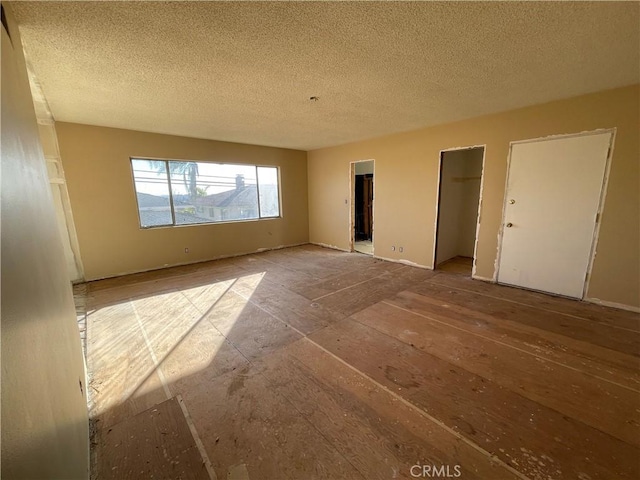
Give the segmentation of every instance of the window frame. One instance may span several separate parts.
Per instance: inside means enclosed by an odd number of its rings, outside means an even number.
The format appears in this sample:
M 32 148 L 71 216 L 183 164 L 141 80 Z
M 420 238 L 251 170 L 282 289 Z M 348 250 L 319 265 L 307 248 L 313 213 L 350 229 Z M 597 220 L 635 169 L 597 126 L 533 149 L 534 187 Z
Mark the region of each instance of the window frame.
M 245 163 L 196 160 L 174 159 L 134 156 L 130 156 L 129 161 L 134 197 L 135 197 L 139 228 L 143 230 L 162 228 L 174 228 L 235 223 L 243 223 L 279 219 L 283 218 L 282 205 L 281 172 L 280 166 L 276 165 Z M 217 165 L 231 166 L 252 167 L 255 169 L 256 181 L 256 193 L 257 217 L 248 219 L 239 219 L 197 222 L 180 224 L 176 223 L 176 217 L 171 176 L 171 172 L 169 166 L 170 162 L 193 163 L 205 163 Z M 138 197 L 138 191 L 136 187 L 136 179 L 133 161 L 137 160 L 155 162 L 164 162 L 166 171 L 166 180 L 169 192 L 168 193 L 169 207 L 171 215 L 171 223 L 156 225 L 143 226 L 142 223 L 140 204 Z M 260 188 L 258 180 L 258 168 L 272 168 L 276 169 L 277 183 L 278 215 L 266 216 L 261 216 L 260 195 Z

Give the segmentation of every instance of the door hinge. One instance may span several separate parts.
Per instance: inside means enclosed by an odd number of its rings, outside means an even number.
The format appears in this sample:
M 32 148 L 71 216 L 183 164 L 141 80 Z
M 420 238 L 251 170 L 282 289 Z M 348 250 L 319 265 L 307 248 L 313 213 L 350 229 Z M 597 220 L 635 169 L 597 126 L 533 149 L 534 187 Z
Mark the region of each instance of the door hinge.
M 597 213 L 596 216 L 595 223 L 599 223 L 600 219 L 600 213 Z

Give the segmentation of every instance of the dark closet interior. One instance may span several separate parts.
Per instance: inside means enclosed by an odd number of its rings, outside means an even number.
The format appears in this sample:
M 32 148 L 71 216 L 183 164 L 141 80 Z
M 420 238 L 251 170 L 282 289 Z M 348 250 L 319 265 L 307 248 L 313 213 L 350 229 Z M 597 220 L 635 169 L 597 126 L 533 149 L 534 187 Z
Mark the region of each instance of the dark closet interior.
M 355 210 L 354 241 L 363 241 L 372 240 L 372 228 L 373 214 L 372 210 L 373 202 L 373 174 L 355 175 Z

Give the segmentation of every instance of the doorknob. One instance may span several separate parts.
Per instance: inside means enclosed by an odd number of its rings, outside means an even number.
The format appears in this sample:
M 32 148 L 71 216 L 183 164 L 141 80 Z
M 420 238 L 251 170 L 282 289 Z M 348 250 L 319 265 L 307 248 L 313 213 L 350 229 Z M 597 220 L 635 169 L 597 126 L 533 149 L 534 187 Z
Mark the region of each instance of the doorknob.
M 506 226 L 507 228 L 511 228 L 513 225 L 512 223 L 507 223 Z
M 515 200 L 514 199 L 510 199 L 509 202 L 511 204 L 515 204 Z

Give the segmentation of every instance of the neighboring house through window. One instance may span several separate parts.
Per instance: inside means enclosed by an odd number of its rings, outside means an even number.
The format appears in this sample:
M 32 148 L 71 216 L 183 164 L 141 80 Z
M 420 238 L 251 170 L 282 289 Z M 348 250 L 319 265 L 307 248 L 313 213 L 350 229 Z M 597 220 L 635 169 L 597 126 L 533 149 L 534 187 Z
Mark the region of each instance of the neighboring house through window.
M 280 217 L 280 201 L 278 167 L 266 166 L 142 159 L 134 158 L 131 162 L 137 199 L 140 224 L 142 228 L 249 220 Z

